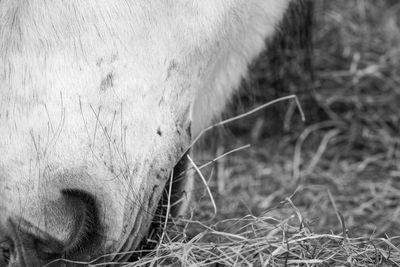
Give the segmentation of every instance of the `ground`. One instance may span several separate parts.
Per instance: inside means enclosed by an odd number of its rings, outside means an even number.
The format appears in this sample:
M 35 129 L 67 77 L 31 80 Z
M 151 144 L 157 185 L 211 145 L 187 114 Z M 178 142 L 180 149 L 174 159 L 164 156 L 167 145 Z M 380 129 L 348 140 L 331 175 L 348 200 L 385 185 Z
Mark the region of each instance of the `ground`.
M 247 266 L 400 266 L 400 18 L 400 3 L 395 0 L 320 0 L 315 1 L 312 56 L 314 73 L 311 94 L 316 101 L 312 109 L 322 114 L 315 114 L 303 124 L 292 99 L 280 104 L 283 114 L 278 115 L 269 109 L 235 121 L 212 133 L 202 141 L 203 147 L 216 147 L 194 155 L 195 162 L 200 166 L 227 152 L 233 151 L 201 170 L 208 183 L 217 209 L 215 214 L 210 195 L 199 177 L 199 198 L 192 219 L 184 221 L 183 235 L 173 238 L 174 234 L 163 236 L 164 242 L 152 259 L 146 259 L 138 265 L 158 260 L 170 257 L 163 265 L 206 266 L 213 264 Z M 265 99 L 259 90 L 271 90 L 265 78 L 262 62 L 268 61 L 268 52 L 255 65 L 245 87 L 257 84 L 257 96 L 250 101 L 233 101 L 234 109 L 225 118 L 235 116 L 269 101 L 270 93 Z M 275 117 L 282 118 L 279 131 L 270 131 L 270 120 Z

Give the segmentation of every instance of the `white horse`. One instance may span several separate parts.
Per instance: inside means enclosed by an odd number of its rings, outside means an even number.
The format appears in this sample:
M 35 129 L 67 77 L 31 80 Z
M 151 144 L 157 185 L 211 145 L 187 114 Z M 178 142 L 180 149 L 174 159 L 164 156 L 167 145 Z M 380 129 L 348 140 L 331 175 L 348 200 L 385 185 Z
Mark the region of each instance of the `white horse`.
M 246 73 L 248 63 L 264 49 L 265 39 L 272 36 L 288 5 L 288 0 L 65 0 L 2 0 L 0 4 L 0 266 L 41 266 L 57 258 L 85 261 L 93 259 L 100 255 L 134 250 L 147 232 L 167 180 L 174 166 L 188 148 L 190 141 L 220 113 Z

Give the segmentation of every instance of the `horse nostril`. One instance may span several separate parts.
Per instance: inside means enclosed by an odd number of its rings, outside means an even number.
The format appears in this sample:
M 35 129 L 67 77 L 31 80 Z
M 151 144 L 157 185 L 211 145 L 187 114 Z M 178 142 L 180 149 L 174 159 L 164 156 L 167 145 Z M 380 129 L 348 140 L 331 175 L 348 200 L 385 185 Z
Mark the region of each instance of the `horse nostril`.
M 76 219 L 75 229 L 65 248 L 65 254 L 67 258 L 80 259 L 84 256 L 92 254 L 100 248 L 101 244 L 99 244 L 101 229 L 97 204 L 96 201 L 92 195 L 81 190 L 73 189 L 69 189 L 61 191 L 65 199 L 65 203 L 71 207 L 71 208 L 80 209 L 79 215 Z
M 3 238 L 0 232 L 0 266 L 12 266 L 20 264 L 23 266 L 60 266 L 62 258 L 75 261 L 85 261 L 89 260 L 88 255 L 96 254 L 101 247 L 98 209 L 94 197 L 87 193 L 80 190 L 73 190 L 69 189 L 61 191 L 61 197 L 51 201 L 44 202 L 46 208 L 46 212 L 42 214 L 40 218 L 30 217 L 24 218 L 19 216 L 15 217 L 10 217 L 7 221 Z M 41 219 L 46 222 L 41 224 Z

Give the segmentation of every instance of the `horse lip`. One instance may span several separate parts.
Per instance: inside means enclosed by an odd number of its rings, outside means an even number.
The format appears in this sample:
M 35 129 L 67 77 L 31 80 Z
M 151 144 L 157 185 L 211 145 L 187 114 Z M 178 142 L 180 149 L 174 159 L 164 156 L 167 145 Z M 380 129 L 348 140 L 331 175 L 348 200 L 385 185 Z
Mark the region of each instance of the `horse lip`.
M 19 217 L 15 218 L 9 218 L 7 221 L 7 227 L 11 236 L 13 250 L 11 259 L 24 266 L 41 266 L 49 260 L 61 258 L 64 246 L 61 242 L 44 231 L 22 218 Z M 34 250 L 31 249 L 33 245 Z

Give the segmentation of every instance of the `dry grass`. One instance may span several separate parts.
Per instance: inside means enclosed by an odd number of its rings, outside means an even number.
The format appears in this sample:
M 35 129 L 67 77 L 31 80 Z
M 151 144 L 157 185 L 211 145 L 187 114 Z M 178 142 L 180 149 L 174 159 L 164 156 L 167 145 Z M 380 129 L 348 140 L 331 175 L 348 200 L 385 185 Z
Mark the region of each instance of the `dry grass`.
M 370 237 L 350 238 L 345 234 L 315 234 L 306 223 L 299 223 L 303 219 L 298 212 L 296 216 L 291 216 L 284 220 L 262 215 L 257 217 L 247 216 L 240 219 L 224 220 L 212 226 L 207 226 L 197 221 L 186 221 L 187 223 L 196 225 L 198 234 L 188 240 L 181 235 L 182 231 L 173 239 L 159 247 L 157 251 L 151 253 L 131 266 L 218 266 L 379 266 L 400 266 L 397 262 L 400 257 L 400 250 L 394 246 L 391 239 Z
M 315 97 L 327 116 L 326 120 L 312 121 L 302 128 L 300 123 L 293 126 L 291 132 L 281 133 L 277 136 L 268 136 L 265 127 L 267 118 L 254 116 L 244 119 L 243 125 L 227 126 L 224 140 L 217 142 L 217 151 L 208 151 L 194 158 L 198 166 L 231 150 L 251 143 L 251 148 L 238 151 L 220 159 L 202 171 L 217 206 L 217 213 L 213 214 L 213 206 L 203 185 L 199 182 L 199 200 L 190 220 L 171 223 L 158 249 L 130 266 L 344 266 L 400 266 L 400 69 L 400 3 L 395 0 L 318 0 L 316 8 L 316 25 L 314 36 Z M 264 75 L 255 70 L 252 76 L 258 79 Z M 266 99 L 256 98 L 253 102 L 257 106 Z M 246 111 L 252 107 L 245 106 Z

